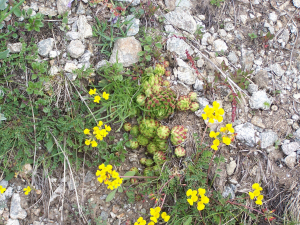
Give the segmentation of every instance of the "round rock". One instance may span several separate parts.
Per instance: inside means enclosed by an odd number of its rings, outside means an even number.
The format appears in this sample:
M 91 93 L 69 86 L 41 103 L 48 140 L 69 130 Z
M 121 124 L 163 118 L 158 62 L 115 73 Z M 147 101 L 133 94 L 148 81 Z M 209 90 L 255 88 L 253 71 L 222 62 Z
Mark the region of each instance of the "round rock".
M 67 48 L 68 53 L 69 51 L 70 56 L 74 58 L 78 58 L 82 55 L 83 55 L 85 47 L 82 43 L 82 42 L 78 40 L 75 40 L 71 41 Z

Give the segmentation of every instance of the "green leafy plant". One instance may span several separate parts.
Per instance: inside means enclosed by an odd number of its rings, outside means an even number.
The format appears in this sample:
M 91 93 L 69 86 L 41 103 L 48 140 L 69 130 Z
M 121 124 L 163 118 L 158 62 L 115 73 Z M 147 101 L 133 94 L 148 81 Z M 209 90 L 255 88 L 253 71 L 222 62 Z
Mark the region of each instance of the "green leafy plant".
M 138 55 L 140 56 L 139 61 L 144 63 L 144 64 L 154 58 L 154 59 L 158 59 L 159 58 L 161 54 L 161 50 L 162 46 L 161 41 L 162 37 L 160 36 L 155 36 L 155 38 L 152 37 L 148 35 L 147 34 L 144 38 L 140 38 L 141 44 L 143 48 L 143 51 L 139 52 Z
M 202 39 L 203 35 L 203 32 L 201 30 L 204 28 L 201 26 L 197 25 L 197 28 L 194 34 L 197 40 L 198 39 Z
M 220 7 L 220 3 L 224 2 L 224 0 L 211 0 L 210 3 L 210 4 L 215 6 Z
M 262 36 L 263 47 L 266 48 L 270 45 L 268 45 L 269 40 L 272 40 L 274 37 L 274 35 L 269 32 L 264 36 Z
M 27 29 L 29 31 L 35 30 L 35 31 L 39 32 L 41 27 L 43 27 L 44 26 L 43 21 L 43 15 L 41 13 L 37 13 L 37 14 L 29 18 L 28 21 L 30 23 L 26 23 L 25 25 L 25 29 Z
M 248 33 L 248 35 L 251 39 L 252 40 L 256 39 L 258 36 L 254 33 Z
M 21 1 L 17 3 L 13 1 L 9 1 L 9 4 L 6 4 L 6 0 L 0 0 L 0 29 L 4 28 L 3 27 L 2 21 L 6 18 L 11 14 L 13 13 L 15 16 L 19 17 L 21 16 L 21 12 L 20 7 L 24 0 L 21 0 Z M 8 35 L 8 34 L 4 34 L 6 35 L 0 36 L 0 38 L 2 38 Z M 11 10 L 10 7 L 10 6 L 12 6 Z M 10 34 L 11 32 L 8 33 Z

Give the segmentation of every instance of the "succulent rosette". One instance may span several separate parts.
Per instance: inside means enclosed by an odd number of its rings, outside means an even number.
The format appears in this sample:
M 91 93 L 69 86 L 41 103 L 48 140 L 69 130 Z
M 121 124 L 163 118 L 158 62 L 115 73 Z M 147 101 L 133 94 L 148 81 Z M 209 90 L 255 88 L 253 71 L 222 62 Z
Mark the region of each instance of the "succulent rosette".
M 165 72 L 165 76 L 169 77 L 171 75 L 171 71 L 170 70 L 166 70 Z
M 163 65 L 157 64 L 156 65 L 154 70 L 154 74 L 161 76 L 164 75 L 165 71 L 165 69 Z
M 139 136 L 138 134 L 137 140 L 139 144 L 139 145 L 143 146 L 147 146 L 149 142 L 149 139 L 145 137 L 145 136 L 140 134 Z
M 145 165 L 146 161 L 146 158 L 141 158 L 140 161 L 141 164 L 144 165 Z
M 137 149 L 139 146 L 138 142 L 136 138 L 132 139 L 129 140 L 129 141 L 125 143 L 125 146 L 133 149 Z
M 138 125 L 133 125 L 135 126 L 132 126 L 130 133 L 132 136 L 137 137 L 139 134 L 139 129 Z
M 153 176 L 154 174 L 154 172 L 152 168 L 150 167 L 148 167 L 144 169 L 143 175 L 146 176 Z
M 146 96 L 143 94 L 139 94 L 136 99 L 136 103 L 137 102 L 139 106 L 144 106 L 145 104 Z
M 181 157 L 185 156 L 186 152 L 186 151 L 183 147 L 179 146 L 175 148 L 175 154 L 177 157 Z
M 200 107 L 199 103 L 197 102 L 192 102 L 190 105 L 190 110 L 193 112 L 197 111 Z
M 156 164 L 160 164 L 164 163 L 165 159 L 166 161 L 166 156 L 164 152 L 162 151 L 158 151 L 154 153 L 153 158 L 153 159 Z
M 162 86 L 166 87 L 170 87 L 171 85 L 169 81 L 167 80 L 163 80 L 162 82 Z
M 147 146 L 147 152 L 151 154 L 154 154 L 157 150 L 158 152 L 158 149 L 155 143 L 154 142 L 150 142 Z
M 147 167 L 151 167 L 154 163 L 155 162 L 151 159 L 147 159 L 145 164 Z
M 162 139 L 166 139 L 168 138 L 170 134 L 170 130 L 169 127 L 163 125 L 159 125 L 161 126 L 157 129 L 157 136 Z
M 147 99 L 145 105 L 146 109 L 149 110 L 148 113 L 152 118 L 156 118 L 160 120 L 168 117 L 173 114 L 173 113 L 175 109 L 176 99 L 176 95 L 172 89 L 160 86 L 156 86 L 154 85 L 151 92 L 152 92 L 148 98 Z
M 155 164 L 152 168 L 154 172 L 154 174 L 155 176 L 159 176 L 161 171 L 161 166 L 156 164 L 156 166 Z
M 166 59 L 163 63 L 163 65 L 165 68 L 169 67 L 170 64 L 168 60 L 167 62 Z
M 142 135 L 143 134 L 145 137 L 149 138 L 153 138 L 156 134 L 157 129 L 159 125 L 158 121 L 157 121 L 153 119 L 142 119 L 140 122 L 139 129 Z
M 173 127 L 171 131 L 171 140 L 172 144 L 176 146 L 184 142 L 187 137 L 187 132 L 188 130 L 181 125 L 176 125 L 178 126 Z
M 128 132 L 131 130 L 131 123 L 127 122 L 125 124 L 124 122 L 123 129 Z
M 181 111 L 185 111 L 190 109 L 190 106 L 191 102 L 189 97 L 187 96 L 180 96 L 177 102 L 177 109 Z
M 138 173 L 139 175 L 139 171 L 137 167 L 133 167 L 129 170 L 131 171 L 134 171 L 136 176 Z
M 155 144 L 158 150 L 165 151 L 168 149 L 168 144 L 167 140 L 161 139 L 159 137 L 155 137 L 153 141 Z
M 188 96 L 190 100 L 190 101 L 195 102 L 193 101 L 197 101 L 197 93 L 195 92 L 190 92 L 188 95 Z
M 138 183 L 138 180 L 135 178 L 131 178 L 130 180 L 131 184 L 135 184 Z

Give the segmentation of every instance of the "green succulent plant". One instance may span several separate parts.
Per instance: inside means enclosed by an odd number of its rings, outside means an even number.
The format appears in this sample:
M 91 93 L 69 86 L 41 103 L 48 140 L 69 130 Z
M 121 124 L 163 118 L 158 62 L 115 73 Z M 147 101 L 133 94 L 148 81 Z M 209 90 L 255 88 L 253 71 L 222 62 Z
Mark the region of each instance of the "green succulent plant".
M 140 132 L 146 137 L 149 138 L 153 138 L 156 134 L 157 129 L 159 125 L 158 121 L 157 121 L 153 119 L 143 119 L 140 121 L 139 128 Z
M 180 96 L 177 102 L 177 109 L 181 111 L 185 111 L 190 109 L 191 100 L 190 99 L 188 96 Z
M 135 137 L 137 137 L 139 134 L 139 129 L 138 125 L 135 125 L 131 127 L 130 134 Z
M 164 163 L 166 159 L 166 156 L 164 152 L 162 151 L 158 151 L 154 153 L 153 158 L 154 162 L 159 165 L 160 164 Z
M 188 130 L 181 125 L 176 125 L 178 126 L 173 127 L 171 131 L 171 140 L 172 144 L 176 146 L 184 142 L 187 137 L 187 132 Z
M 168 144 L 167 140 L 163 139 L 158 138 L 160 137 L 155 137 L 153 141 L 155 144 L 158 150 L 165 151 L 168 149 Z
M 147 152 L 151 154 L 154 154 L 157 150 L 158 152 L 158 149 L 155 143 L 154 142 L 150 142 L 147 146 Z
M 169 127 L 162 125 L 157 129 L 157 134 L 159 138 L 163 139 L 167 139 L 168 138 L 170 134 L 170 130 Z
M 149 139 L 144 136 L 145 135 L 139 134 L 141 135 L 138 135 L 137 139 L 139 144 L 142 146 L 147 146 L 149 142 Z

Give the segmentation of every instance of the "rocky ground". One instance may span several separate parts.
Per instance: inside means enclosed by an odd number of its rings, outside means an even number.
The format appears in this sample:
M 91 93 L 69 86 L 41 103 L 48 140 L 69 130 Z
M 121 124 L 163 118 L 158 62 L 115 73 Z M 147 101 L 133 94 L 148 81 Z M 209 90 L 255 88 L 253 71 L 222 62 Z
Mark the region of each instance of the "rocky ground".
M 226 196 L 237 193 L 247 193 L 251 184 L 262 179 L 272 187 L 270 205 L 283 212 L 287 203 L 291 203 L 292 213 L 297 213 L 299 182 L 300 136 L 299 118 L 300 106 L 300 56 L 298 36 L 299 14 L 300 1 L 269 0 L 254 0 L 226 1 L 219 7 L 212 6 L 208 1 L 186 0 L 162 0 L 152 2 L 160 7 L 155 18 L 165 17 L 164 23 L 147 23 L 148 29 L 157 27 L 164 36 L 166 43 L 164 51 L 170 53 L 173 63 L 172 74 L 169 78 L 176 93 L 187 93 L 192 90 L 197 91 L 200 110 L 195 113 L 181 114 L 176 118 L 171 119 L 168 123 L 184 119 L 193 130 L 198 133 L 201 127 L 200 121 L 203 108 L 214 101 L 220 102 L 226 113 L 225 121 L 230 122 L 232 117 L 232 103 L 229 98 L 230 89 L 226 85 L 214 84 L 215 75 L 223 60 L 231 72 L 239 69 L 253 71 L 247 80 L 249 84 L 237 108 L 236 117 L 233 125 L 237 134 L 235 144 L 221 150 L 227 161 L 221 167 L 220 177 L 215 180 L 214 186 Z M 0 197 L 0 224 L 16 225 L 21 224 L 78 224 L 77 202 L 83 205 L 83 213 L 91 224 L 106 224 L 124 224 L 127 219 L 134 221 L 151 207 L 153 202 L 147 198 L 131 204 L 127 203 L 126 193 L 118 194 L 113 201 L 106 203 L 105 199 L 109 191 L 97 182 L 94 175 L 97 168 L 82 168 L 79 173 L 74 174 L 75 186 L 70 172 L 55 172 L 47 178 L 48 185 L 35 188 L 43 190 L 35 201 L 21 191 L 26 187 L 21 175 L 9 181 L 1 180 L 0 185 L 8 189 Z M 75 1 L 69 9 L 68 0 L 32 1 L 23 4 L 24 9 L 31 8 L 34 13 L 40 12 L 55 17 L 69 11 L 68 21 L 69 31 L 58 29 L 62 22 L 54 20 L 54 30 L 44 28 L 36 38 L 41 61 L 49 61 L 50 65 L 49 75 L 54 76 L 62 71 L 71 80 L 77 80 L 76 75 L 72 71 L 77 68 L 88 67 L 99 68 L 107 61 L 114 64 L 118 51 L 118 61 L 127 67 L 138 61 L 138 53 L 142 48 L 136 36 L 143 21 L 134 18 L 127 37 L 115 42 L 111 57 L 107 58 L 99 52 L 97 45 L 98 38 L 93 37 L 92 26 L 96 23 L 95 18 L 109 20 L 109 12 L 102 3 L 90 7 L 88 0 Z M 138 152 L 131 152 L 119 169 L 121 173 L 135 166 L 142 170 L 139 160 L 140 156 Z M 193 56 L 199 58 L 196 63 L 199 74 L 188 64 L 186 50 Z M 11 52 L 21 51 L 21 43 L 12 43 L 7 46 Z M 140 7 L 140 0 L 123 0 L 124 4 Z M 203 78 L 215 86 L 208 91 L 204 89 Z M 275 37 L 266 43 L 261 39 L 269 32 Z M 31 173 L 31 165 L 26 165 L 25 173 Z M 251 39 L 248 33 L 255 33 L 259 37 Z M 201 36 L 196 35 L 197 27 L 201 27 Z M 190 143 L 188 151 L 193 152 L 193 144 Z M 13 18 L 4 20 L 7 26 Z M 125 19 L 133 19 L 129 14 Z M 45 195 L 51 196 L 45 201 Z M 179 38 L 187 35 L 186 39 Z M 237 86 L 232 87 L 238 91 Z

